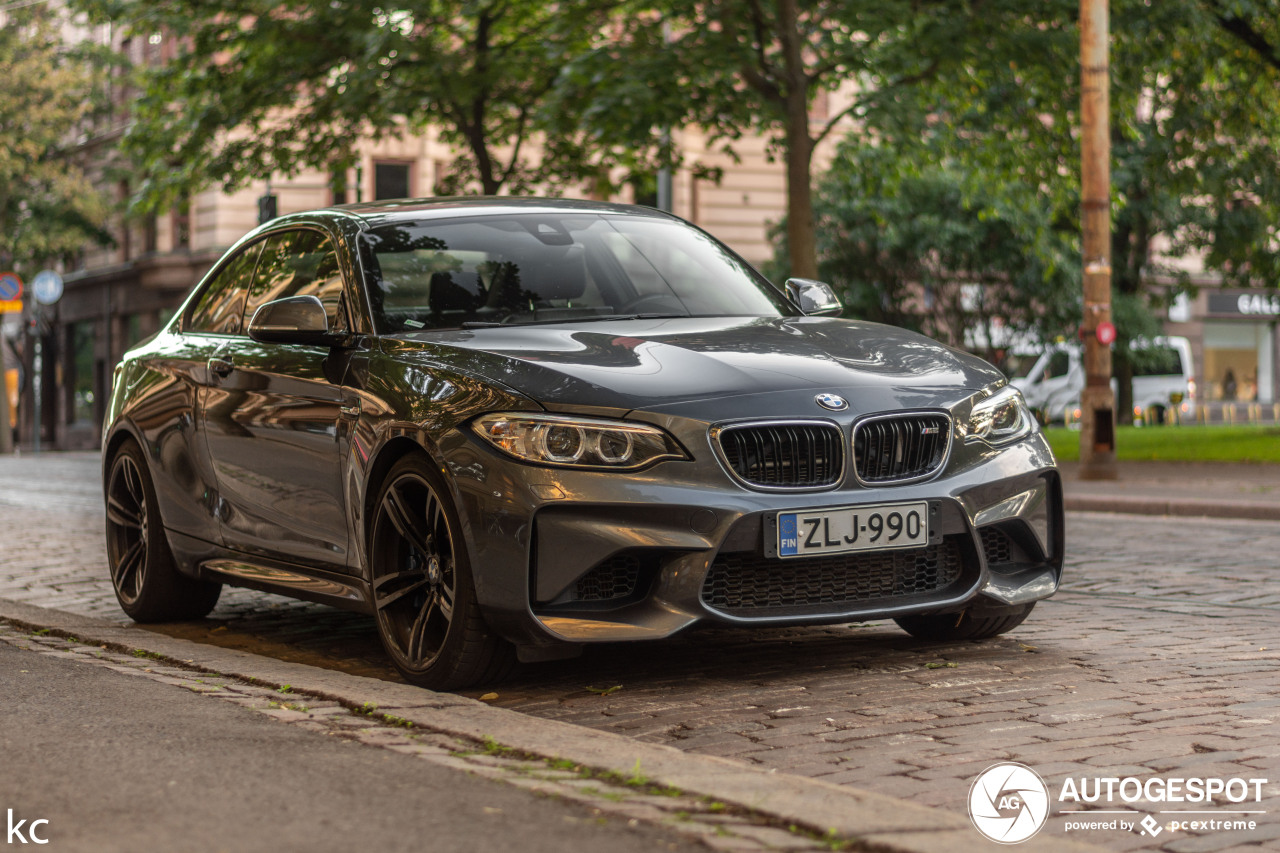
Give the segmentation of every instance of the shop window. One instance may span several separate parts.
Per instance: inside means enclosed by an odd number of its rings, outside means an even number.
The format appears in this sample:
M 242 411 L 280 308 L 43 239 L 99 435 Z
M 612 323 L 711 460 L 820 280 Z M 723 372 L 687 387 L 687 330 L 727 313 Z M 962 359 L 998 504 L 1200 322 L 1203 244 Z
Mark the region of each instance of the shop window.
M 94 422 L 96 418 L 95 405 L 95 324 L 91 322 L 72 323 L 71 332 L 72 404 L 68 413 L 68 423 Z

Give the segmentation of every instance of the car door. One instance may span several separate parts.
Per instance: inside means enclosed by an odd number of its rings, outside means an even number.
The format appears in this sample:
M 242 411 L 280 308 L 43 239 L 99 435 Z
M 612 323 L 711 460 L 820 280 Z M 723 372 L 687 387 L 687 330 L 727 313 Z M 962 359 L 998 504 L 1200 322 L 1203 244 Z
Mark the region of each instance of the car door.
M 177 325 L 176 332 L 151 360 L 156 376 L 165 378 L 146 391 L 136 394 L 129 415 L 155 449 L 150 471 L 165 526 L 175 532 L 216 544 L 220 542 L 219 506 L 217 485 L 199 415 L 206 402 L 210 374 L 208 365 L 242 333 L 243 310 L 261 246 L 254 244 L 227 258 L 207 279 Z
M 343 384 L 346 356 L 325 347 L 256 342 L 242 335 L 221 352 L 213 371 L 210 401 L 203 413 L 209 449 L 222 501 L 221 526 L 224 545 L 235 550 L 332 570 L 346 569 L 349 540 L 341 464 L 349 442 Z M 288 296 L 315 295 L 325 304 L 331 329 L 346 328 L 344 284 L 332 239 L 320 230 L 298 229 L 274 233 L 266 239 L 244 308 L 245 327 L 261 304 Z

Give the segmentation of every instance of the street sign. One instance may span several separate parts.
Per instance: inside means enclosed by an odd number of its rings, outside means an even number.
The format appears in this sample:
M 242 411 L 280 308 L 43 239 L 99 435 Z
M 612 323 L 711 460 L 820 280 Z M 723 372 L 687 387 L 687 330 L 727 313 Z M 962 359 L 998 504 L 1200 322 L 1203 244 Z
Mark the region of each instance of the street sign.
M 1099 342 L 1104 345 L 1110 345 L 1115 342 L 1117 335 L 1117 330 L 1113 323 L 1108 321 L 1104 321 L 1097 326 L 1096 335 Z
M 13 301 L 20 300 L 23 290 L 23 283 L 20 277 L 14 272 L 6 272 L 0 275 L 0 301 Z
M 23 302 L 20 300 L 6 300 L 0 302 L 0 314 L 9 313 L 21 313 L 23 308 Z
M 48 305 L 55 303 L 61 298 L 64 288 L 63 278 L 56 271 L 50 270 L 43 270 L 35 276 L 32 282 L 32 288 L 37 301 L 43 304 Z

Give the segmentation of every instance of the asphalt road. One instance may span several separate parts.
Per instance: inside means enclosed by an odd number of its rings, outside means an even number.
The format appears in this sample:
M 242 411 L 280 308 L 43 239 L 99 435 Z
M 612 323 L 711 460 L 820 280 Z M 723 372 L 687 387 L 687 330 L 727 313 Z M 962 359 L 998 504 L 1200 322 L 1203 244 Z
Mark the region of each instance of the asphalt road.
M 600 849 L 633 853 L 705 849 L 647 825 L 607 819 L 582 808 L 372 746 L 301 730 L 225 702 L 211 701 L 190 691 L 0 642 L 0 817 L 8 818 L 8 848 L 100 852 L 149 850 L 190 851 L 475 851 L 512 849 L 540 853 Z
M 519 711 L 910 799 L 963 815 L 971 779 L 992 763 L 1006 759 L 1030 764 L 1056 789 L 1066 778 L 1105 775 L 1267 777 L 1258 828 L 1244 833 L 1087 834 L 1078 839 L 1114 849 L 1158 849 L 1171 852 L 1276 849 L 1280 834 L 1280 525 L 1268 522 L 1072 513 L 1068 515 L 1068 567 L 1063 589 L 1014 633 L 982 643 L 932 644 L 911 640 L 889 623 L 768 631 L 702 631 L 654 644 L 593 648 L 580 660 L 526 667 L 495 691 L 492 703 Z M 0 462 L 0 510 L 9 523 L 0 582 L 0 597 L 122 621 L 106 578 L 95 457 L 69 455 Z M 392 679 L 368 619 L 260 593 L 229 589 L 209 620 L 160 630 L 187 638 Z M 1158 804 L 1141 802 L 1134 817 L 1170 818 Z M 1062 833 L 1066 818 L 1054 817 L 1049 829 Z

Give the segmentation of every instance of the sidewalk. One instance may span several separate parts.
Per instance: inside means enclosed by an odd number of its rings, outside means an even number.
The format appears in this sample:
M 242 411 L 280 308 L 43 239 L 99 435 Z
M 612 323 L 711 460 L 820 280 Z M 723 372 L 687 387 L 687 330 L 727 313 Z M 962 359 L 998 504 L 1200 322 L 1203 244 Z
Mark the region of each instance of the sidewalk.
M 1280 466 L 1242 463 L 1197 463 L 1119 462 L 1117 466 L 1119 477 L 1114 481 L 1081 481 L 1078 477 L 1079 466 L 1075 463 L 1062 463 L 1066 510 L 1071 511 L 1093 511 L 1152 515 L 1201 516 L 1237 519 L 1280 520 Z
M 496 707 L 482 701 L 171 638 L 137 627 L 0 599 L 0 652 L 10 653 L 12 646 L 125 673 L 249 706 L 316 732 L 344 736 L 336 727 L 354 714 L 360 724 L 384 725 L 359 741 L 406 753 L 555 797 L 595 803 L 599 813 L 624 820 L 630 827 L 647 826 L 650 838 L 667 832 L 727 853 L 762 853 L 774 849 L 813 851 L 841 849 L 910 853 L 966 853 L 991 849 L 963 816 L 868 790 L 775 772 L 739 761 L 701 754 Z M 1028 853 L 1088 853 L 1101 848 L 1043 832 L 1021 847 Z M 598 794 L 605 781 L 669 799 L 682 809 L 675 815 L 617 793 Z M 166 743 L 190 741 L 180 752 L 206 740 L 179 726 L 167 726 Z M 44 802 L 55 801 L 61 788 L 42 783 L 20 789 Z M 128 711 L 96 695 L 106 719 L 128 719 Z M 285 778 L 295 778 L 295 762 L 282 757 L 273 764 Z M 85 681 L 61 691 L 67 701 L 82 701 Z M 0 719 L 33 711 L 23 698 Z M 565 784 L 589 784 L 590 796 L 577 796 Z M 258 808 L 239 791 L 239 807 L 254 815 Z M 564 838 L 563 850 L 595 849 Z M 42 680 L 36 666 L 24 664 L 21 673 Z M 737 824 L 705 825 L 722 817 L 737 818 Z M 439 739 L 440 735 L 470 744 L 469 750 Z M 428 737 L 429 743 L 404 742 L 405 737 Z M 186 826 L 180 819 L 170 830 L 178 832 Z M 503 761 L 517 765 L 501 773 Z M 498 849 L 480 842 L 474 849 Z M 263 697 L 274 699 L 263 709 Z

